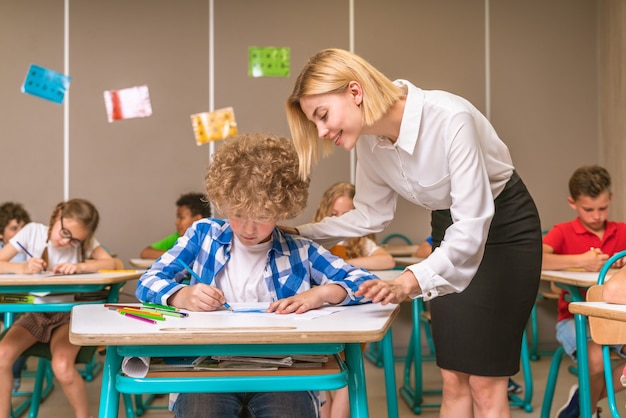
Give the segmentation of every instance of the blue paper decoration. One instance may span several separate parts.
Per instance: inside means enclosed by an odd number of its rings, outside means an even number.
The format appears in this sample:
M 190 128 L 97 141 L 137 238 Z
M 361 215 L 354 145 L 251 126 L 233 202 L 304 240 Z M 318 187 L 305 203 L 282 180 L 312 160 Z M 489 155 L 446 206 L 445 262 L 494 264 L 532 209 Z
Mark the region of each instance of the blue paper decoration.
M 27 93 L 56 103 L 61 104 L 69 87 L 71 77 L 40 66 L 31 64 L 27 75 L 21 89 L 23 93 Z

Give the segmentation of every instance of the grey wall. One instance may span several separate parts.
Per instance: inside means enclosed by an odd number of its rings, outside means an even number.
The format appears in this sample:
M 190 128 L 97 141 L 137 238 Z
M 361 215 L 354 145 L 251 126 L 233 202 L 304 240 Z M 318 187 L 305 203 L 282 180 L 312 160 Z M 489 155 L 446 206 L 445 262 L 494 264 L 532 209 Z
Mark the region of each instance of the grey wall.
M 174 231 L 175 199 L 184 192 L 201 190 L 209 149 L 195 146 L 189 115 L 209 110 L 210 93 L 215 97 L 215 108 L 234 106 L 240 132 L 259 131 L 288 135 L 283 105 L 301 66 L 317 50 L 328 47 L 350 48 L 349 1 L 320 0 L 313 4 L 290 0 L 214 0 L 214 92 L 209 91 L 209 2 L 153 0 L 71 0 L 70 5 L 69 60 L 72 79 L 69 97 L 69 196 L 91 198 L 103 216 L 98 238 L 125 261 L 137 256 L 143 247 Z M 467 98 L 489 115 L 504 141 L 509 145 L 516 166 L 537 201 L 544 228 L 574 216 L 566 204 L 567 178 L 578 165 L 599 162 L 598 125 L 597 4 L 589 0 L 491 1 L 487 12 L 484 0 L 451 0 L 435 2 L 423 0 L 355 0 L 355 50 L 392 78 L 405 78 L 424 88 L 449 90 Z M 63 107 L 19 92 L 22 81 L 31 62 L 63 72 L 63 0 L 0 0 L 0 125 L 1 129 L 0 200 L 22 201 L 37 221 L 46 222 L 54 205 L 63 199 Z M 152 117 L 107 123 L 102 91 L 141 85 L 149 85 L 153 111 Z M 283 46 L 291 48 L 292 72 L 289 78 L 250 78 L 247 74 L 247 46 Z M 323 190 L 335 181 L 349 180 L 349 154 L 339 149 L 314 170 L 308 210 L 292 224 L 310 220 Z M 401 200 L 395 220 L 380 237 L 399 231 L 420 242 L 429 232 L 429 214 Z M 489 47 L 484 40 L 489 27 Z

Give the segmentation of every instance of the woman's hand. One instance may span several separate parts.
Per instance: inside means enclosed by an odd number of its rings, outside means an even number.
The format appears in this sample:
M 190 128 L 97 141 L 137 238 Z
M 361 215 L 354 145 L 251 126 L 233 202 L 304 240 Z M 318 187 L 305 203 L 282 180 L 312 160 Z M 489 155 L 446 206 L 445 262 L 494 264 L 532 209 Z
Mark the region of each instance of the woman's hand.
M 367 299 L 371 299 L 372 303 L 380 303 L 384 305 L 391 303 L 397 304 L 406 300 L 409 295 L 419 293 L 421 290 L 413 272 L 409 270 L 405 270 L 400 276 L 392 280 L 369 280 L 363 283 L 355 293 L 356 296 L 362 296 Z
M 222 291 L 215 287 L 202 283 L 198 283 L 190 286 L 185 286 L 172 295 L 168 300 L 168 305 L 178 308 L 186 309 L 192 311 L 214 311 L 223 307 L 226 300 Z

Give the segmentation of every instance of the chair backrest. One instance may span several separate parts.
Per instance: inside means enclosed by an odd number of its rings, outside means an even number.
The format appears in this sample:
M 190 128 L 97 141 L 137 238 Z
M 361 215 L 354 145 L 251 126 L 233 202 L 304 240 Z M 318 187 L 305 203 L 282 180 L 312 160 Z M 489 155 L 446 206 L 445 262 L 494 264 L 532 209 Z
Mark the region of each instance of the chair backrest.
M 626 322 L 601 318 L 593 317 L 588 317 L 591 336 L 594 342 L 607 345 L 614 344 L 622 344 L 626 339 Z M 603 285 L 594 285 L 587 290 L 586 299 L 589 302 L 603 302 Z
M 390 240 L 395 239 L 400 239 L 404 241 L 407 245 L 412 245 L 412 243 L 411 239 L 406 236 L 406 235 L 398 233 L 392 233 L 384 238 L 381 242 L 381 244 L 388 244 Z

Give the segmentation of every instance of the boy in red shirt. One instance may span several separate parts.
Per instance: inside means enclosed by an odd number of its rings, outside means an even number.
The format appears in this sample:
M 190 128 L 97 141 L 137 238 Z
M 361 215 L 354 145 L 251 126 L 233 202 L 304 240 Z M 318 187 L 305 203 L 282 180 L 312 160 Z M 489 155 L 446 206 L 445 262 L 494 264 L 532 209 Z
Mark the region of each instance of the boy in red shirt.
M 577 212 L 577 217 L 571 221 L 555 225 L 543 238 L 543 255 L 542 270 L 557 270 L 571 268 L 580 268 L 586 271 L 598 272 L 610 256 L 626 248 L 626 223 L 609 221 L 607 219 L 612 193 L 610 189 L 611 181 L 608 171 L 602 167 L 596 165 L 579 167 L 570 178 L 568 204 Z M 559 289 L 561 294 L 558 302 L 557 339 L 566 351 L 575 361 L 576 349 L 576 334 L 573 314 L 568 311 L 568 302 L 564 297 L 566 292 Z M 589 340 L 588 347 L 591 399 L 592 405 L 597 405 L 598 401 L 607 396 L 604 379 L 601 346 Z M 573 386 L 567 403 L 557 413 L 558 418 L 579 417 L 578 388 Z M 621 347 L 615 347 L 622 357 L 626 357 L 621 351 Z M 619 260 L 616 267 L 621 267 L 623 261 Z M 619 383 L 619 374 L 615 375 Z

